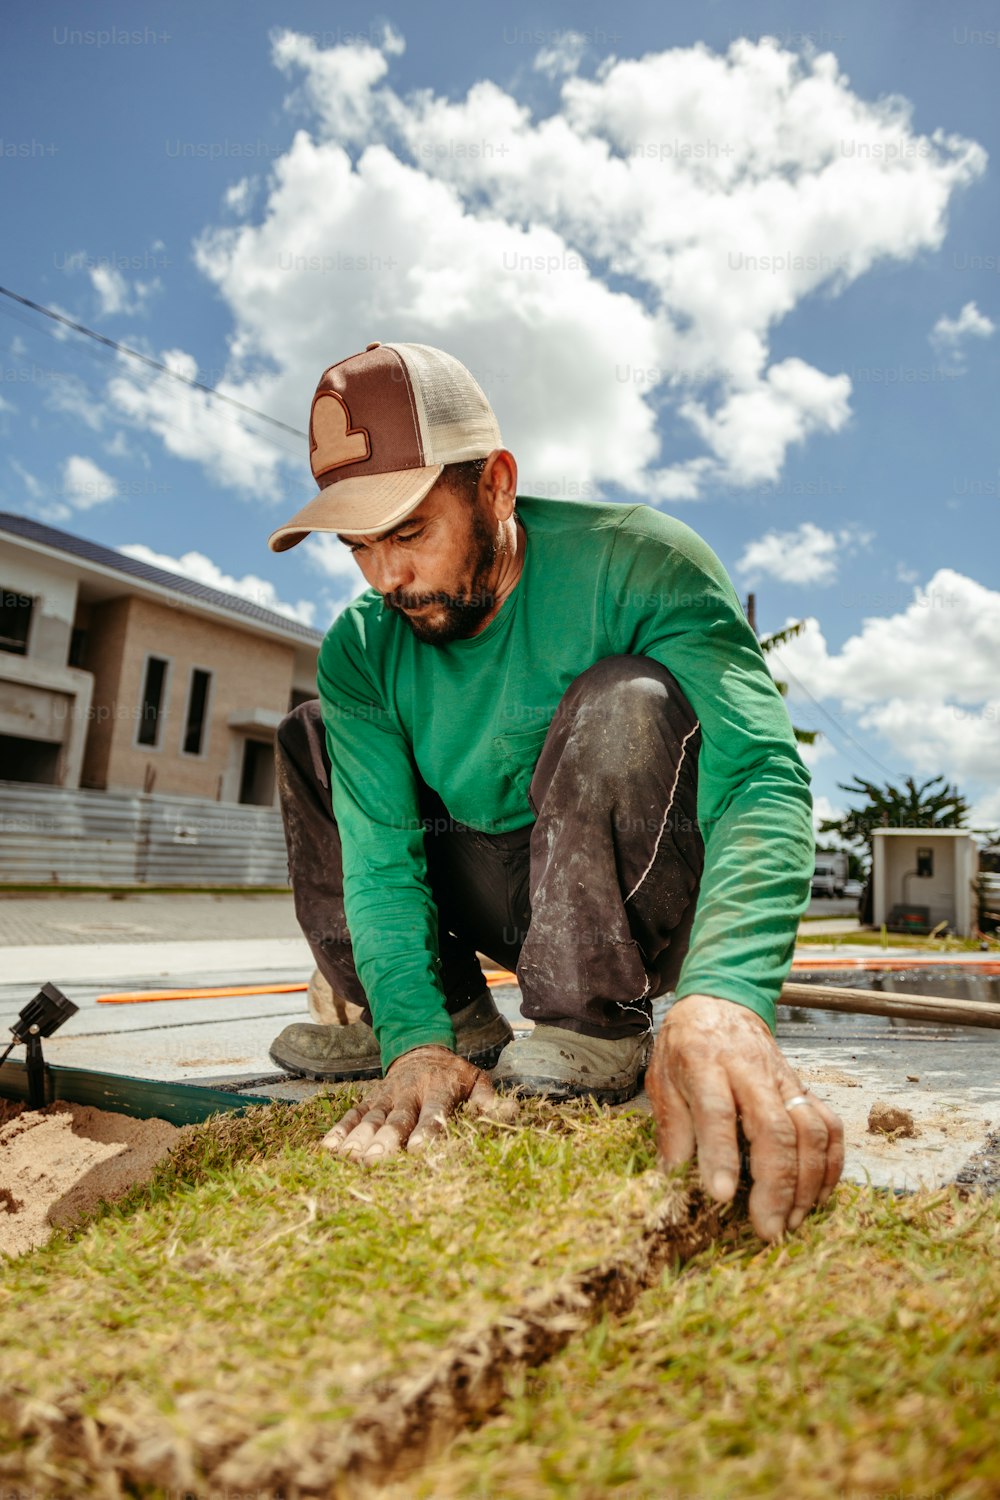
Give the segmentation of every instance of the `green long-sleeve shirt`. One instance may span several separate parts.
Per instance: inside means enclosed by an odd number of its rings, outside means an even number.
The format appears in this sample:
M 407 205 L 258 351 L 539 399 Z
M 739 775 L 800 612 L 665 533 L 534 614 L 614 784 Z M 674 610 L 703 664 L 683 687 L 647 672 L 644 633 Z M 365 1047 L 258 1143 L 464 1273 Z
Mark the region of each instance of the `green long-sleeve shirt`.
M 415 770 L 439 793 L 452 818 L 486 832 L 507 832 L 535 821 L 526 792 L 548 728 L 563 693 L 583 670 L 610 654 L 647 654 L 672 672 L 700 720 L 697 810 L 705 845 L 705 863 L 690 942 L 675 994 L 705 994 L 747 1005 L 774 1027 L 774 1005 L 790 965 L 798 920 L 808 903 L 814 856 L 809 775 L 797 751 L 788 714 L 722 563 L 687 525 L 646 506 L 517 498 L 526 535 L 522 574 L 495 616 L 478 635 L 441 646 L 417 640 L 404 619 L 384 607 L 379 592 L 369 589 L 337 616 L 320 649 L 318 683 L 332 764 L 332 805 L 342 838 L 345 912 L 358 974 L 369 999 L 384 1068 L 405 1051 L 424 1044 L 455 1045 L 440 980 L 436 909 L 428 882 Z

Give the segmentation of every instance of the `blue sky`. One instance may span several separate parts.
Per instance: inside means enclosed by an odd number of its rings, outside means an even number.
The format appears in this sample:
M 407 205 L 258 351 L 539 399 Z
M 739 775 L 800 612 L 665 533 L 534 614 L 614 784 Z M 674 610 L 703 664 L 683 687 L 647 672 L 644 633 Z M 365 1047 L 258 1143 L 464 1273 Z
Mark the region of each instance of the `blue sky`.
M 812 761 L 818 808 L 844 806 L 838 780 L 944 773 L 961 784 L 983 820 L 1000 824 L 1000 547 L 1000 454 L 996 416 L 1000 339 L 1000 198 L 997 189 L 1000 4 L 693 4 L 683 7 L 509 6 L 494 15 L 448 4 L 380 10 L 305 4 L 60 5 L 43 3 L 6 12 L 0 76 L 0 162 L 4 209 L 3 284 L 302 429 L 321 369 L 373 339 L 436 342 L 466 360 L 491 396 L 528 493 L 646 501 L 683 518 L 715 547 L 742 594 L 755 590 L 761 630 L 808 618 L 808 630 L 781 654 L 795 722 L 824 731 Z M 0 505 L 236 590 L 324 627 L 362 580 L 336 542 L 271 555 L 265 536 L 313 493 L 304 444 L 0 299 Z

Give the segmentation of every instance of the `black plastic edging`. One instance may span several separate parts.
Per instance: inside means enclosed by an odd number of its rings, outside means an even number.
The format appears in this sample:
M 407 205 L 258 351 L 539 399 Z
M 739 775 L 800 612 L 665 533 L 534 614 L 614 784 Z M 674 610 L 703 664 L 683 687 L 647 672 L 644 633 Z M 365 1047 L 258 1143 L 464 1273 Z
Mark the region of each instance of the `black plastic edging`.
M 46 1103 L 62 1101 L 91 1106 L 141 1119 L 158 1118 L 178 1126 L 196 1124 L 221 1111 L 238 1112 L 259 1104 L 272 1104 L 276 1101 L 266 1096 L 241 1095 L 186 1083 L 142 1079 L 56 1065 L 46 1064 Z M 28 1103 L 27 1069 L 21 1061 L 7 1061 L 0 1070 L 0 1099 Z

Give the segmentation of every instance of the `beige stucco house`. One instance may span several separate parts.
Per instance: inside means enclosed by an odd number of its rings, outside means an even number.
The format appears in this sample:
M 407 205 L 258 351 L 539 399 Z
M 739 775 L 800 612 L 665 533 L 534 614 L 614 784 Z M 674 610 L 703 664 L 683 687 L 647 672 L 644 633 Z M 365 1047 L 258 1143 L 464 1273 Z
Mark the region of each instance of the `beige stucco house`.
M 270 806 L 275 804 L 273 745 L 275 728 L 288 708 L 314 695 L 320 633 L 245 599 L 229 595 L 23 516 L 0 513 L 0 780 L 106 790 L 133 790 Z

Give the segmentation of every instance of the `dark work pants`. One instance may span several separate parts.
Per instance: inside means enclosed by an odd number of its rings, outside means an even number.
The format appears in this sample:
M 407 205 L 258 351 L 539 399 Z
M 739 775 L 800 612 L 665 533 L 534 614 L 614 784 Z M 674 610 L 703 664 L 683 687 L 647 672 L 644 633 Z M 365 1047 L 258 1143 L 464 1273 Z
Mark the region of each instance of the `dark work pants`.
M 688 943 L 705 851 L 696 819 L 699 724 L 673 676 L 650 657 L 618 655 L 597 661 L 570 683 L 550 724 L 528 791 L 536 822 L 511 833 L 489 834 L 452 820 L 438 794 L 418 780 L 428 877 L 439 915 L 439 949 L 447 1008 L 454 1013 L 486 988 L 476 951 L 517 972 L 524 1017 L 588 1034 L 616 1038 L 650 1030 L 652 998 L 674 987 Z M 287 715 L 278 729 L 278 781 L 296 913 L 317 964 L 337 994 L 370 1010 L 354 964 L 344 909 L 341 842 L 331 807 L 330 768 L 319 701 L 313 699 Z

